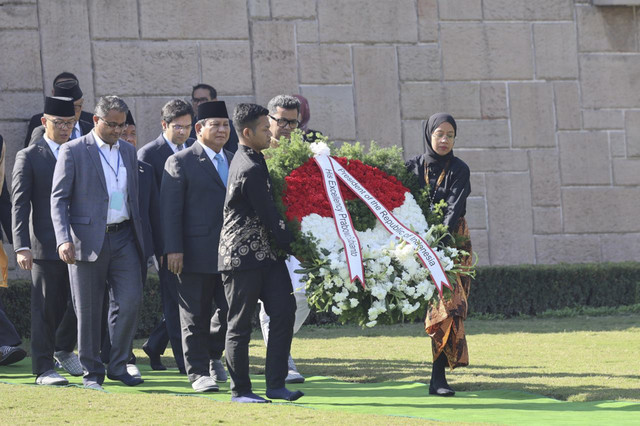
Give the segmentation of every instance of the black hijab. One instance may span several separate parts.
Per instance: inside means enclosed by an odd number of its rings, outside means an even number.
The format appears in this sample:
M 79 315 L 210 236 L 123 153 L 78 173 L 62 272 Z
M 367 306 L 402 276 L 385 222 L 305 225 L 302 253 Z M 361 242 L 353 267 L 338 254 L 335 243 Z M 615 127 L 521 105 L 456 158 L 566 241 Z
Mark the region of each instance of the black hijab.
M 433 150 L 431 142 L 431 136 L 433 133 L 442 123 L 447 122 L 451 124 L 454 130 L 454 133 L 457 137 L 457 126 L 454 118 L 450 114 L 444 113 L 436 113 L 429 118 L 425 130 L 425 135 L 427 143 L 427 149 L 424 156 L 424 161 L 429 165 L 436 163 L 443 168 L 446 163 L 447 162 L 454 158 L 453 149 L 447 154 L 443 156 L 438 154 Z

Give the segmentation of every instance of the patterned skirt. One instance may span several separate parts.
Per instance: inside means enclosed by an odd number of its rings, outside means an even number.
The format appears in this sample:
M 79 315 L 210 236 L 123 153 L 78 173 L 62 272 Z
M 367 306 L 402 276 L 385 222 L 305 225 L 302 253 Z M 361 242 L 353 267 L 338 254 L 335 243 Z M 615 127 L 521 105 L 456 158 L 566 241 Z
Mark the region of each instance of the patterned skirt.
M 470 277 L 457 275 L 453 296 L 448 301 L 441 300 L 429 309 L 425 321 L 425 329 L 432 340 L 432 349 L 434 362 L 444 351 L 451 369 L 462 366 L 467 366 L 469 362 L 468 351 L 465 335 L 464 324 L 467 314 L 467 301 L 469 294 L 471 281 Z M 470 255 L 462 259 L 461 264 L 469 267 L 472 262 L 472 250 L 467 223 L 464 217 L 459 220 L 455 234 L 467 237 L 463 245 L 458 248 L 468 251 Z

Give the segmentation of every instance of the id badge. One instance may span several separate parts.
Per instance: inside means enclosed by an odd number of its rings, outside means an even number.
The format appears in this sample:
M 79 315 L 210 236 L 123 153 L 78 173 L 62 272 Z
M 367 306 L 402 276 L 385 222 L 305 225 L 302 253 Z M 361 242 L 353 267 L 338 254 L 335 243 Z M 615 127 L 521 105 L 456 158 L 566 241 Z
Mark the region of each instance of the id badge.
M 111 194 L 110 199 L 109 208 L 113 210 L 120 211 L 123 209 L 124 201 L 124 193 L 120 191 L 116 191 L 112 193 Z

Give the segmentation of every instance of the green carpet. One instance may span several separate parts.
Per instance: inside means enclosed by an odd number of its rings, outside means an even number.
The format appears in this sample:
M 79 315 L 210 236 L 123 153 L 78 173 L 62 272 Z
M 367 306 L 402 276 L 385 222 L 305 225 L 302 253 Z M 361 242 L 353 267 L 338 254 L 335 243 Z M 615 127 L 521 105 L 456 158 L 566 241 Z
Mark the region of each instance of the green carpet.
M 289 389 L 299 389 L 305 392 L 305 396 L 294 404 L 307 408 L 395 416 L 413 417 L 443 421 L 474 422 L 512 424 L 561 424 L 565 425 L 606 424 L 640 424 L 640 402 L 623 401 L 567 402 L 555 400 L 544 396 L 517 391 L 501 390 L 470 392 L 459 392 L 452 398 L 428 396 L 428 386 L 421 383 L 399 382 L 375 383 L 348 383 L 325 377 L 308 377 L 305 383 L 300 385 L 291 385 Z M 180 376 L 175 369 L 166 371 L 150 371 L 147 365 L 140 365 L 145 383 L 132 388 L 106 379 L 104 386 L 106 392 L 139 394 L 156 393 L 204 396 L 213 400 L 225 402 L 230 400 L 229 383 L 223 383 L 219 393 L 199 394 L 193 392 L 185 376 Z M 19 363 L 9 366 L 0 367 L 0 383 L 35 385 L 29 357 Z M 254 391 L 261 396 L 265 394 L 264 376 L 252 376 Z M 73 385 L 81 385 L 81 378 L 67 376 Z

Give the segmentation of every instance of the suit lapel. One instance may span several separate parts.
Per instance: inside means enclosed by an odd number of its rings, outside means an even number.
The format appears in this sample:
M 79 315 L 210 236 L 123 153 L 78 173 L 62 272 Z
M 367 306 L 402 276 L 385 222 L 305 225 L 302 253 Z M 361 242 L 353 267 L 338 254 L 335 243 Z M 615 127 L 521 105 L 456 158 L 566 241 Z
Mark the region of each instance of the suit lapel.
M 95 167 L 101 183 L 106 193 L 108 193 L 104 172 L 100 158 L 100 155 L 98 151 L 98 146 L 91 132 L 86 137 L 85 142 L 88 153 Z
M 55 156 L 51 150 L 49 146 L 43 138 L 39 140 L 36 144 L 41 155 L 45 160 L 46 164 L 50 167 L 51 171 L 55 168 L 56 160 Z
M 195 143 L 192 148 L 193 152 L 198 158 L 198 164 L 207 171 L 216 183 L 225 189 L 225 187 L 216 168 L 201 145 L 199 143 Z
M 129 199 L 134 199 L 133 194 L 137 194 L 136 181 L 136 176 L 138 175 L 138 171 L 137 162 L 134 164 L 131 157 L 128 153 L 128 149 L 131 146 L 126 142 L 120 140 L 119 144 L 120 146 L 120 154 L 123 162 L 127 171 L 127 188 Z

